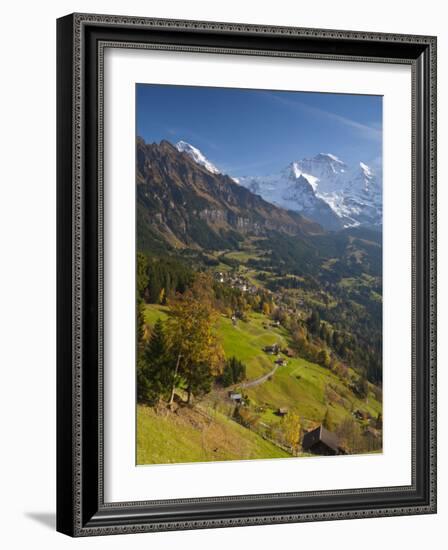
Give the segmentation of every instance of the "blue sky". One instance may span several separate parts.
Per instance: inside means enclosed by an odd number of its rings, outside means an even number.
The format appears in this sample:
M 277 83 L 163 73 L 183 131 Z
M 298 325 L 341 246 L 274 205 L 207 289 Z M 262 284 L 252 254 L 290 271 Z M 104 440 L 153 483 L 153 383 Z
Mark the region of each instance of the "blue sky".
M 136 88 L 136 114 L 137 134 L 149 142 L 159 142 L 164 139 L 174 142 L 184 140 L 199 148 L 220 170 L 233 176 L 254 175 L 264 175 L 277 172 L 292 161 L 313 156 L 320 152 L 334 154 L 349 164 L 361 161 L 367 163 L 377 161 L 382 155 L 382 97 L 378 96 L 300 92 L 294 92 L 201 87 L 138 84 Z

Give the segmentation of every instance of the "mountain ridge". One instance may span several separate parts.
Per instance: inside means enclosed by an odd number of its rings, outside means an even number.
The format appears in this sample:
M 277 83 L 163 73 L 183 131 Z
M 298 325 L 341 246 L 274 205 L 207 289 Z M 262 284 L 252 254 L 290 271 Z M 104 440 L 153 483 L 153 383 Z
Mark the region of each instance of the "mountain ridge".
M 382 225 L 382 184 L 376 170 L 362 160 L 351 167 L 333 153 L 318 153 L 313 157 L 292 161 L 278 173 L 262 176 L 246 176 L 235 178 L 230 175 L 228 177 L 257 194 L 270 203 L 288 210 L 293 210 L 318 223 L 328 230 L 337 230 L 347 227 L 366 226 L 373 227 Z M 221 174 L 220 170 L 198 149 L 185 141 L 179 141 L 175 146 L 181 151 L 186 153 L 190 158 L 213 174 Z
M 180 151 L 166 139 L 157 144 L 148 144 L 141 138 L 137 138 L 137 202 L 139 230 L 139 238 L 148 243 L 162 245 L 165 241 L 175 248 L 201 248 L 210 249 L 235 247 L 240 240 L 248 236 L 264 236 L 273 231 L 296 236 L 303 236 L 323 233 L 320 225 L 307 219 L 298 213 L 275 206 L 234 181 L 229 176 L 218 173 L 212 173 L 208 168 L 192 159 L 190 155 Z

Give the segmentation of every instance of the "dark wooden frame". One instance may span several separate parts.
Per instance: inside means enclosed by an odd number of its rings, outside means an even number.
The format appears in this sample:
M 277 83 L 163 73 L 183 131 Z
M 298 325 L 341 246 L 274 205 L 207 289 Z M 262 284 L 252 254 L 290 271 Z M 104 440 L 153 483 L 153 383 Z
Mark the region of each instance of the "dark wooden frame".
M 57 173 L 58 286 L 57 457 L 57 530 L 72 536 L 80 536 L 292 522 L 431 513 L 436 512 L 436 262 L 436 38 L 432 37 L 205 22 L 168 20 L 84 14 L 73 14 L 57 21 L 57 119 L 58 156 Z M 412 449 L 412 485 L 403 487 L 236 496 L 163 501 L 127 502 L 113 504 L 104 502 L 102 472 L 102 367 L 102 238 L 102 88 L 104 48 L 112 46 L 243 54 L 408 64 L 412 67 L 412 98 L 413 150 L 412 154 L 413 220 L 413 258 Z

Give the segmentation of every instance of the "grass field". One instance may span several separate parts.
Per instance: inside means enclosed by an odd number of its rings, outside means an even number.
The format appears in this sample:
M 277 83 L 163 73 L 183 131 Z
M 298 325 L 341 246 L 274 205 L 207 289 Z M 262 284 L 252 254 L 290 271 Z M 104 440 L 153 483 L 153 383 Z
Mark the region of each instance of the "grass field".
M 145 323 L 151 326 L 155 324 L 155 322 L 160 318 L 163 322 L 168 316 L 168 308 L 167 306 L 152 304 L 145 304 L 145 312 L 144 316 L 145 320 Z
M 265 383 L 245 390 L 253 403 L 266 408 L 271 411 L 272 416 L 279 407 L 286 407 L 297 412 L 304 420 L 311 422 L 320 422 L 326 414 L 327 408 L 335 423 L 339 423 L 354 410 L 362 410 L 375 418 L 381 410 L 381 406 L 372 393 L 366 401 L 357 398 L 338 377 L 328 369 L 300 358 L 290 358 L 287 365 L 278 368 L 273 378 Z M 228 319 L 222 318 L 219 332 L 222 337 L 224 350 L 227 356 L 234 355 L 244 361 L 247 366 L 247 378 L 253 379 L 271 370 L 274 364 L 274 357 L 261 352 L 264 346 L 276 343 L 283 347 L 288 345 L 287 332 L 281 327 L 277 328 L 271 327 L 269 319 L 260 314 L 252 314 L 247 322 L 238 322 L 235 328 Z M 267 330 L 262 326 L 268 326 Z
M 274 363 L 274 357 L 266 355 L 261 349 L 265 346 L 277 343 L 280 345 L 285 345 L 285 339 L 281 335 L 279 330 L 273 328 L 263 329 L 263 322 L 270 322 L 261 315 L 252 314 L 247 322 L 239 321 L 234 327 L 231 320 L 223 316 L 220 321 L 219 332 L 226 357 L 235 356 L 246 364 L 247 370 L 247 378 L 251 379 L 256 378 L 272 370 Z
M 233 460 L 245 460 L 257 458 L 278 458 L 291 456 L 284 451 L 255 433 L 247 429 L 218 412 L 212 411 L 206 415 L 199 410 L 187 407 L 180 409 L 175 413 L 164 414 L 155 412 L 152 408 L 138 405 L 137 410 L 137 464 L 178 463 Z
M 290 359 L 287 366 L 278 368 L 273 378 L 265 383 L 245 390 L 253 403 L 266 408 L 274 416 L 275 410 L 280 407 L 286 407 L 290 410 L 296 412 L 307 424 L 321 422 L 328 411 L 332 421 L 337 425 L 353 411 L 358 409 L 366 412 L 375 418 L 381 410 L 381 405 L 371 394 L 367 402 L 360 400 L 330 370 L 300 358 Z

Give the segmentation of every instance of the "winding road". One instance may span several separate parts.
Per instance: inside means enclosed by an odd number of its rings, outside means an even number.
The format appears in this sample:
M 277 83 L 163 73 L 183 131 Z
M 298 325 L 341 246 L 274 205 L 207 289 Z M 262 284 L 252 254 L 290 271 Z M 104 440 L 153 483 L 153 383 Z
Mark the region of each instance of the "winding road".
M 276 371 L 279 365 L 275 365 L 273 369 L 269 372 L 261 377 L 238 384 L 238 387 L 243 389 L 253 387 L 263 383 L 271 377 Z

